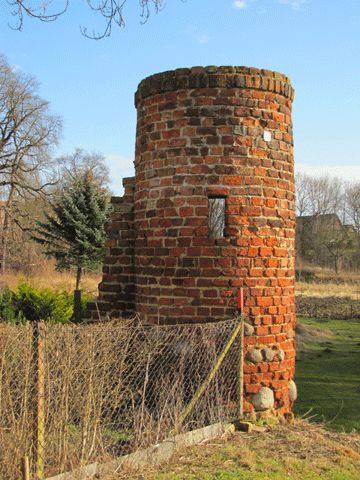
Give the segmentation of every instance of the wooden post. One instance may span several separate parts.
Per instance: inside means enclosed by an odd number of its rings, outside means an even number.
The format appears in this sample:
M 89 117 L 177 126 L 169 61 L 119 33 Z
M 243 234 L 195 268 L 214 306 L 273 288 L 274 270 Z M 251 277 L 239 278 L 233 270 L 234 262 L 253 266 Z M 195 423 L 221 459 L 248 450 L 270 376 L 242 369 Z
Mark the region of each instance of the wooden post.
M 239 394 L 238 403 L 238 417 L 240 421 L 243 417 L 243 367 L 244 345 L 244 320 L 241 314 L 239 317 L 240 326 L 239 343 L 239 361 L 238 384 L 238 396 Z
M 243 290 L 244 289 L 240 288 L 238 294 L 238 299 L 239 321 L 240 325 L 239 342 L 239 360 L 238 383 L 238 418 L 240 421 L 243 417 L 243 368 L 244 346 L 244 320 L 243 315 L 244 299 Z
M 25 455 L 22 460 L 21 469 L 22 476 L 22 480 L 30 480 L 30 472 L 29 463 L 29 459 L 27 455 Z
M 45 385 L 44 345 L 45 331 L 45 326 L 44 322 L 36 322 L 34 325 L 34 346 L 36 371 L 35 394 L 35 400 L 36 404 L 35 409 L 35 450 L 36 454 L 35 461 L 36 480 L 44 480 L 44 464 L 45 460 L 44 456 L 45 438 L 45 412 L 44 407 Z
M 237 304 L 237 308 L 239 312 L 239 313 L 242 317 L 244 304 L 244 299 L 243 288 L 240 288 L 238 291 Z

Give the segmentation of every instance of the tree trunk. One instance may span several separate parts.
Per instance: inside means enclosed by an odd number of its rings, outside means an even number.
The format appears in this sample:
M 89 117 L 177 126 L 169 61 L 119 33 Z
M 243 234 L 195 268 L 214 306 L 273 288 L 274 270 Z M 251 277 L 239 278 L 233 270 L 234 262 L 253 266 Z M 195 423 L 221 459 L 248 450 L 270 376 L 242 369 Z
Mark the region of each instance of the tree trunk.
M 82 271 L 82 267 L 78 265 L 77 269 L 76 280 L 76 286 L 74 292 L 74 321 L 77 323 L 81 322 L 81 309 L 82 311 L 81 304 L 81 293 L 80 286 Z
M 0 243 L 1 247 L 1 273 L 4 274 L 6 269 L 7 260 L 8 238 L 9 233 L 11 225 L 11 206 L 13 198 L 15 191 L 13 184 L 10 189 L 9 195 L 6 201 L 4 208 L 3 224 L 2 226 L 1 239 Z
M 77 267 L 76 281 L 76 285 L 75 289 L 78 290 L 80 289 L 80 285 L 82 273 L 82 267 L 80 266 Z

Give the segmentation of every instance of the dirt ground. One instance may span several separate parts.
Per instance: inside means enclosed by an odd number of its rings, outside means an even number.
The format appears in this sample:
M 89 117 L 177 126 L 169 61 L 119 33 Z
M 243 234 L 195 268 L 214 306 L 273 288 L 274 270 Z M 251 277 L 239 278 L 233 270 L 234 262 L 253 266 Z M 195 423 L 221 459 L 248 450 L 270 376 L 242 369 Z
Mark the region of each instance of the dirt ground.
M 322 297 L 298 295 L 296 297 L 296 305 L 297 315 L 305 317 L 327 318 L 348 319 L 360 319 L 360 299 L 354 299 L 350 297 L 344 297 L 326 296 Z

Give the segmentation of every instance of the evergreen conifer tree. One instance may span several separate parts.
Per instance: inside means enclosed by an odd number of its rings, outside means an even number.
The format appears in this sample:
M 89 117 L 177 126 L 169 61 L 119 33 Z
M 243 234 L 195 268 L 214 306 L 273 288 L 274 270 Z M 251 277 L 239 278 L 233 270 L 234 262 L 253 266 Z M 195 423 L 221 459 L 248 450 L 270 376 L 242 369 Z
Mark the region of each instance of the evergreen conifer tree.
M 34 240 L 43 245 L 46 255 L 55 258 L 57 269 L 62 270 L 72 267 L 76 267 L 76 289 L 74 293 L 75 303 L 74 307 L 75 319 L 79 321 L 81 305 L 80 285 L 83 268 L 93 269 L 99 264 L 105 252 L 106 226 L 110 211 L 110 205 L 108 192 L 97 184 L 89 170 L 81 175 L 69 185 L 63 188 L 56 201 L 52 202 L 50 212 L 45 212 L 45 221 L 38 221 L 33 234 Z

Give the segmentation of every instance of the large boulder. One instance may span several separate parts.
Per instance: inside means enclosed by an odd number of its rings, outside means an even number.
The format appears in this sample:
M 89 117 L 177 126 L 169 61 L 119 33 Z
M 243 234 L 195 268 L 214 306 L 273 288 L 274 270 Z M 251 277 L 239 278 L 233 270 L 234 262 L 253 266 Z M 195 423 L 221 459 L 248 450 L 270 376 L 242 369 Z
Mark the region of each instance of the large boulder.
M 274 406 L 274 393 L 270 388 L 266 387 L 262 387 L 257 394 L 253 395 L 251 401 L 255 409 L 255 410 L 262 411 L 270 409 Z
M 268 347 L 267 347 L 262 350 L 264 360 L 268 362 L 272 362 L 277 352 L 272 349 Z
M 283 361 L 285 358 L 285 352 L 283 350 L 279 349 L 278 354 L 279 361 Z
M 289 397 L 290 402 L 295 402 L 298 396 L 297 387 L 294 381 L 292 380 L 291 380 L 288 387 Z
M 255 330 L 253 325 L 252 325 L 248 323 L 244 322 L 244 334 L 245 336 L 249 336 L 253 335 Z
M 252 363 L 259 363 L 263 361 L 263 358 L 261 350 L 257 349 L 252 349 L 248 351 L 245 358 L 246 358 L 246 360 Z

